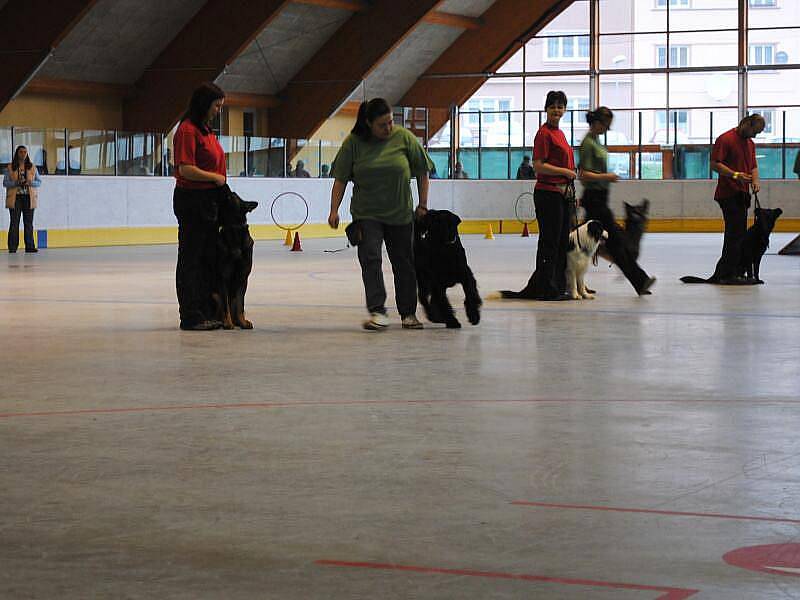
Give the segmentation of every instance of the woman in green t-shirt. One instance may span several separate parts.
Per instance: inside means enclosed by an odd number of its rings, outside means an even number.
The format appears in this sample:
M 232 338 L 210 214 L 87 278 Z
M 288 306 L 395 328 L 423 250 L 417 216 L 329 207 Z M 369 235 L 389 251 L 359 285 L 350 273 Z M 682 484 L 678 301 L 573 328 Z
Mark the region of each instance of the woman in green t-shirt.
M 332 165 L 331 176 L 335 179 L 331 196 L 331 207 L 328 223 L 335 230 L 339 224 L 339 210 L 348 180 L 354 183 L 350 212 L 360 232 L 358 254 L 366 296 L 366 305 L 371 317 L 362 324 L 367 330 L 383 330 L 389 323 L 385 307 L 386 295 L 382 271 L 382 246 L 385 241 L 394 276 L 396 304 L 405 329 L 422 329 L 422 324 L 416 319 L 417 288 L 412 249 L 413 213 L 410 179 L 416 176 L 419 195 L 418 215 L 426 213 L 429 182 L 428 174 L 434 165 L 415 136 L 407 130 L 393 125 L 391 107 L 383 98 L 376 98 L 361 104 L 355 126 L 343 143 Z
M 599 142 L 599 136 L 604 135 L 609 129 L 613 120 L 613 112 L 602 105 L 595 110 L 586 112 L 586 119 L 590 127 L 580 146 L 580 164 L 579 175 L 585 189 L 580 203 L 585 209 L 587 221 L 594 219 L 601 222 L 609 235 L 606 246 L 614 261 L 639 295 L 650 294 L 649 289 L 655 281 L 637 264 L 624 245 L 624 231 L 617 225 L 609 205 L 609 183 L 618 181 L 618 176 L 607 169 L 608 150 Z

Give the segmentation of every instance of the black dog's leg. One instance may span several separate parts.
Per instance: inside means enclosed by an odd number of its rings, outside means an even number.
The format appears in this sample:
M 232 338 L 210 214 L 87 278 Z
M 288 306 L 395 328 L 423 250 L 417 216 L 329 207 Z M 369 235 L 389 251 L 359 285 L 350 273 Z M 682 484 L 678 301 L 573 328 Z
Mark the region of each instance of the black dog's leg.
M 442 318 L 440 322 L 444 322 L 447 328 L 460 328 L 461 324 L 457 319 L 447 296 L 445 287 L 440 285 L 435 285 L 432 296 L 432 303 L 435 308 Z
M 431 304 L 431 294 L 428 275 L 424 270 L 417 268 L 417 276 L 418 294 L 419 302 L 423 309 L 427 319 L 431 322 L 435 322 Z
M 765 282 L 761 280 L 759 275 L 760 269 L 760 263 L 762 256 L 758 256 L 754 259 L 753 264 L 753 275 L 755 279 L 758 284 L 762 284 Z
M 480 321 L 480 308 L 482 304 L 482 300 L 478 291 L 477 284 L 473 274 L 469 268 L 467 268 L 462 285 L 465 295 L 464 305 L 469 322 L 473 325 L 477 325 Z

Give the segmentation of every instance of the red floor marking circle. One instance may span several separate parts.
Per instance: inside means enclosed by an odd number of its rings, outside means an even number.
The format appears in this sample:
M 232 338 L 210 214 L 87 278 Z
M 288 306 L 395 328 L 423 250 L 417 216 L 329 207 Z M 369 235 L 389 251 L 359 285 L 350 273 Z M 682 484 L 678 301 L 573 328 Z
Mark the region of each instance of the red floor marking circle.
M 740 548 L 727 553 L 722 557 L 725 562 L 731 565 L 750 570 L 788 576 L 800 577 L 800 543 L 786 543 L 784 544 L 760 545 Z

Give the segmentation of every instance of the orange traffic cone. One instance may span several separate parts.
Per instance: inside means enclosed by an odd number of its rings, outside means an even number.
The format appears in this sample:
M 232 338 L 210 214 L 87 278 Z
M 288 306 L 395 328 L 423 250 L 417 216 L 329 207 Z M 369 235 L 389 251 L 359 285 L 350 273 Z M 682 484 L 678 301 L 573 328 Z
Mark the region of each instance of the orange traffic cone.
M 299 232 L 295 232 L 294 236 L 294 240 L 291 248 L 291 252 L 302 251 L 301 243 L 300 239 Z
M 286 246 L 292 246 L 293 244 L 293 239 L 291 230 L 287 230 L 284 242 L 285 247 Z
M 495 239 L 494 236 L 491 223 L 487 223 L 487 230 L 485 234 L 485 239 Z
M 524 226 L 522 232 L 521 237 L 528 237 L 530 236 L 529 232 L 528 225 L 527 223 L 524 223 Z

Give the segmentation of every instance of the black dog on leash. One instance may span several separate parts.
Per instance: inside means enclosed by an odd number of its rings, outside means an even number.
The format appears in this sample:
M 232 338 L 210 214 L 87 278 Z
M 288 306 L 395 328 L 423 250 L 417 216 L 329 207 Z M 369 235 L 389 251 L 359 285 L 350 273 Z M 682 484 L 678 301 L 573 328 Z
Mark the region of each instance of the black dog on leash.
M 415 222 L 414 253 L 419 299 L 428 320 L 434 323 L 445 323 L 447 328 L 460 328 L 461 326 L 447 297 L 446 289 L 460 283 L 465 293 L 465 308 L 469 322 L 476 326 L 480 320 L 480 309 L 482 302 L 473 273 L 467 263 L 466 254 L 458 234 L 458 224 L 462 221 L 458 216 L 448 210 L 430 210 Z
M 768 247 L 770 235 L 778 218 L 782 213 L 781 208 L 767 209 L 758 207 L 754 209 L 755 219 L 754 223 L 747 231 L 742 246 L 740 265 L 740 275 L 750 279 L 754 279 L 756 283 L 764 283 L 759 277 L 760 262 Z
M 781 208 L 769 209 L 758 207 L 754 209 L 755 220 L 753 225 L 748 229 L 742 242 L 740 259 L 737 276 L 742 280 L 735 283 L 742 284 L 762 284 L 765 282 L 759 278 L 760 263 L 769 243 L 769 237 L 774 228 L 776 221 L 782 213 Z M 713 278 L 706 279 L 694 276 L 684 276 L 679 279 L 685 283 L 720 283 Z
M 225 329 L 232 329 L 236 326 L 246 329 L 253 329 L 253 324 L 244 317 L 244 299 L 249 275 L 252 269 L 254 241 L 249 232 L 246 215 L 258 206 L 257 202 L 244 200 L 226 186 L 218 205 L 218 229 L 215 291 L 212 296 L 217 306 L 217 318 L 222 322 Z

